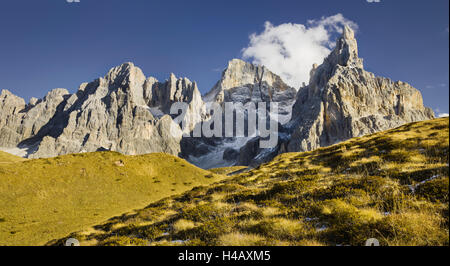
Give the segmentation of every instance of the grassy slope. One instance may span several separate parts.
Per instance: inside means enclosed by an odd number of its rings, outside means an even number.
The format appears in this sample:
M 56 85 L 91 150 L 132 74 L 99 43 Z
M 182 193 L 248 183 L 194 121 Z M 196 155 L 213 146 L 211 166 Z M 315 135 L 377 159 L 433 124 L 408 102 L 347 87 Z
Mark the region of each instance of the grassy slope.
M 178 194 L 199 185 L 208 184 L 220 180 L 223 176 L 214 174 L 191 165 L 181 159 L 165 154 L 153 154 L 138 156 L 126 156 L 112 152 L 98 152 L 72 155 L 67 155 L 49 159 L 23 160 L 0 152 L 0 161 L 10 161 L 0 165 L 0 245 L 39 245 L 44 244 L 53 239 L 61 238 L 71 232 L 79 230 L 101 222 L 110 217 L 138 208 L 143 208 L 149 203 L 174 194 Z
M 449 245 L 449 165 L 449 119 L 445 118 L 410 124 L 392 130 L 354 139 L 329 147 L 310 152 L 282 154 L 272 161 L 249 172 L 243 173 L 216 184 L 196 188 L 179 196 L 173 196 L 152 204 L 134 214 L 115 217 L 89 230 L 70 235 L 81 240 L 82 245 L 277 245 L 363 245 L 366 239 L 374 237 L 380 240 L 382 245 Z M 60 244 L 63 240 L 51 244 Z
M 15 156 L 5 152 L 1 151 L 0 152 L 0 164 L 11 163 L 23 161 L 27 160 L 21 157 Z
M 245 166 L 233 166 L 229 167 L 225 167 L 209 169 L 209 171 L 210 171 L 216 174 L 228 175 L 232 175 L 234 173 L 246 170 L 249 167 Z

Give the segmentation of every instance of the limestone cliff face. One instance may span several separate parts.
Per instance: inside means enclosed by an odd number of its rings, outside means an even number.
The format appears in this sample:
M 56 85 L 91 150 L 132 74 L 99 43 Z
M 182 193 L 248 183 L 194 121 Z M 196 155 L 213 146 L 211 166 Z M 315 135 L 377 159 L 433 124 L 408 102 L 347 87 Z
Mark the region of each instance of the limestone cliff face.
M 24 100 L 6 91 L 2 91 L 0 98 L 0 147 L 16 147 L 27 149 L 27 157 L 34 158 L 55 156 L 68 153 L 89 152 L 100 150 L 112 150 L 127 154 L 139 154 L 155 152 L 164 152 L 177 155 L 180 151 L 181 129 L 168 114 L 169 104 L 175 101 L 183 101 L 189 104 L 190 110 L 186 116 L 191 115 L 193 121 L 202 115 L 203 104 L 199 91 L 195 84 L 185 79 L 176 79 L 173 74 L 168 81 L 162 83 L 151 77 L 147 79 L 140 69 L 131 63 L 126 63 L 112 69 L 103 77 L 89 83 L 83 83 L 75 94 L 70 94 L 67 90 L 57 89 L 50 92 L 41 100 L 32 99 L 29 104 L 25 104 Z
M 203 98 L 206 104 L 215 102 L 221 104 L 226 102 L 239 103 L 244 104 L 240 106 L 234 106 L 237 108 L 236 113 L 242 113 L 246 122 L 248 118 L 248 110 L 243 106 L 247 103 L 251 102 L 255 103 L 262 102 L 278 102 L 278 122 L 281 124 L 288 122 L 291 117 L 292 109 L 297 91 L 283 82 L 281 78 L 263 66 L 258 66 L 238 59 L 234 59 L 229 62 L 220 79 L 210 91 Z M 228 166 L 235 164 L 239 159 L 239 149 L 245 145 L 252 137 L 252 136 L 239 137 L 197 138 L 185 138 L 182 142 L 182 155 L 192 163 L 205 168 Z M 272 112 L 269 114 L 270 109 L 267 109 L 267 115 L 275 117 Z M 224 122 L 223 113 L 219 119 Z M 213 116 L 211 119 L 218 118 Z
M 43 99 L 38 100 L 32 99 L 29 104 L 25 104 L 25 101 L 21 98 L 14 95 L 7 90 L 3 90 L 0 95 L 0 147 L 14 147 L 23 140 L 42 133 L 44 131 L 49 129 L 45 127 L 57 112 L 62 111 L 62 104 L 69 95 L 68 91 L 64 89 L 54 89 L 48 93 Z
M 358 56 L 357 42 L 351 29 L 346 27 L 342 36 L 338 39 L 336 48 L 324 61 L 322 65 L 312 67 L 310 84 L 299 91 L 293 111 L 291 126 L 295 128 L 287 145 L 287 151 L 307 151 L 336 143 L 343 140 L 396 127 L 406 123 L 435 118 L 432 110 L 423 106 L 422 96 L 419 91 L 408 84 L 400 81 L 394 82 L 387 78 L 377 77 L 372 73 L 363 70 L 363 61 Z
M 213 101 L 220 102 L 241 102 L 245 103 L 251 101 L 257 102 L 261 101 L 268 102 L 283 102 L 287 100 L 292 100 L 296 92 L 296 90 L 284 83 L 280 77 L 263 66 L 258 66 L 238 59 L 234 59 L 229 62 L 227 67 L 223 72 L 221 78 L 211 90 L 204 98 L 207 102 Z
M 358 48 L 354 33 L 350 28 L 345 27 L 342 35 L 337 41 L 335 48 L 320 66 L 314 65 L 311 71 L 309 85 L 303 87 L 298 91 L 292 113 L 291 121 L 285 124 L 280 130 L 279 146 L 272 149 L 260 149 L 258 138 L 249 141 L 240 151 L 238 165 L 256 165 L 269 160 L 280 153 L 308 151 L 327 146 L 352 138 L 400 126 L 406 123 L 435 118 L 432 110 L 423 106 L 422 96 L 419 91 L 408 84 L 400 81 L 394 82 L 387 78 L 377 77 L 372 73 L 365 71 L 363 67 L 363 61 L 358 55 Z
M 0 96 L 0 146 L 7 147 L 11 147 L 18 143 L 22 139 L 22 134 L 19 128 L 21 122 L 23 118 L 23 114 L 18 113 L 23 110 L 26 106 L 25 101 L 21 98 L 14 95 L 10 92 L 6 90 L 2 90 Z

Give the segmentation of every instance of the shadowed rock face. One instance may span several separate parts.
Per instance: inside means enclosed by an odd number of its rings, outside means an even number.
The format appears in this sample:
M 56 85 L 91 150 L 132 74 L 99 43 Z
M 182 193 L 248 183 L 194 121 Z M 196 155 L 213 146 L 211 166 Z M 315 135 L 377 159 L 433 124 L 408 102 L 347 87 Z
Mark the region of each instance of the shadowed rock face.
M 57 156 L 63 154 L 96 151 L 100 149 L 117 151 L 126 154 L 141 154 L 155 152 L 164 152 L 177 155 L 180 151 L 181 130 L 179 126 L 175 124 L 170 116 L 166 115 L 171 103 L 177 101 L 184 101 L 190 104 L 188 115 L 193 116 L 192 120 L 196 122 L 202 114 L 203 103 L 196 84 L 186 79 L 178 79 L 172 74 L 168 81 L 161 83 L 152 77 L 146 78 L 140 69 L 136 67 L 131 63 L 126 63 L 110 70 L 105 76 L 90 83 L 83 83 L 75 94 L 70 94 L 67 90 L 57 89 L 50 92 L 41 100 L 33 100 L 27 105 L 24 100 L 4 90 L 0 95 L 0 147 L 13 147 L 17 146 L 27 149 L 27 157 L 33 158 Z
M 259 149 L 253 141 L 241 149 L 241 160 L 237 163 L 244 165 L 261 163 L 269 160 L 278 154 L 284 152 L 291 152 L 308 151 L 334 144 L 347 139 L 397 127 L 405 123 L 433 119 L 435 115 L 430 108 L 424 107 L 420 92 L 408 84 L 400 81 L 394 82 L 387 78 L 377 77 L 372 73 L 363 70 L 363 60 L 358 57 L 357 42 L 351 29 L 345 26 L 343 34 L 337 41 L 335 48 L 320 66 L 314 65 L 311 71 L 309 85 L 301 88 L 297 94 L 292 114 L 292 120 L 280 130 L 289 136 L 275 149 L 270 151 Z M 265 152 L 267 156 L 262 156 Z
M 288 122 L 291 117 L 292 109 L 297 91 L 283 82 L 281 78 L 263 66 L 257 66 L 239 59 L 232 59 L 228 64 L 226 68 L 222 73 L 222 77 L 211 90 L 203 98 L 206 105 L 213 103 L 217 103 L 222 104 L 222 109 L 225 109 L 222 103 L 229 102 L 246 104 L 250 102 L 256 103 L 261 102 L 274 102 L 278 103 L 278 121 L 282 124 Z M 208 168 L 230 166 L 238 162 L 240 157 L 239 151 L 252 137 L 247 136 L 247 132 L 245 137 L 215 138 L 184 138 L 182 142 L 182 156 L 192 163 L 199 166 Z M 236 113 L 244 114 L 245 125 L 247 125 L 248 111 L 242 106 L 236 106 Z M 225 121 L 223 115 L 219 120 Z

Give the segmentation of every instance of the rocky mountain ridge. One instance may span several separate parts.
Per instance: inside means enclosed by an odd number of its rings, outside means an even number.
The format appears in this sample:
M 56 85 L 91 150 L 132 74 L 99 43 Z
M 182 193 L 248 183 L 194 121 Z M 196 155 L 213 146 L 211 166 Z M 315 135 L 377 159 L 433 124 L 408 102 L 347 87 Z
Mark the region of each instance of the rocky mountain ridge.
M 276 119 L 280 125 L 286 123 L 291 119 L 292 107 L 295 101 L 296 89 L 289 86 L 278 76 L 263 66 L 259 66 L 237 59 L 232 59 L 228 64 L 226 68 L 222 73 L 222 77 L 208 93 L 203 98 L 206 104 L 217 103 L 222 105 L 222 109 L 225 114 L 224 103 L 242 104 L 240 105 L 235 105 L 234 114 L 240 113 L 244 114 L 245 123 L 244 128 L 248 125 L 248 114 L 247 103 L 254 103 L 256 108 L 258 103 L 263 103 L 276 102 L 278 105 L 277 114 L 271 113 L 269 106 L 266 106 L 267 118 Z M 182 156 L 195 165 L 208 168 L 229 166 L 237 163 L 239 157 L 240 149 L 254 137 L 247 132 L 245 136 L 225 138 L 193 138 L 183 139 L 182 144 Z M 219 118 L 225 124 L 224 116 Z
M 75 94 L 70 94 L 66 89 L 57 89 L 50 92 L 41 100 L 34 100 L 27 104 L 20 98 L 5 90 L 0 95 L 0 146 L 8 148 L 15 147 L 26 149 L 26 157 L 32 158 L 49 157 L 70 153 L 89 152 L 101 150 L 112 150 L 127 154 L 141 154 L 155 152 L 164 152 L 177 155 L 180 151 L 179 143 L 182 136 L 181 129 L 173 122 L 172 118 L 164 113 L 170 106 L 171 102 L 184 101 L 193 105 L 187 116 L 193 116 L 191 120 L 196 121 L 202 114 L 202 105 L 201 96 L 196 84 L 186 79 L 178 79 L 172 74 L 166 82 L 159 82 L 153 77 L 146 78 L 140 69 L 131 63 L 126 63 L 120 66 L 113 68 L 103 77 L 89 83 L 83 83 Z M 178 128 L 179 132 L 171 133 L 170 128 Z
M 341 37 L 337 40 L 336 47 L 320 66 L 314 65 L 311 71 L 309 84 L 298 91 L 292 113 L 292 119 L 280 130 L 290 137 L 281 140 L 275 149 L 260 149 L 256 140 L 249 141 L 247 145 L 241 149 L 238 164 L 252 164 L 256 165 L 269 160 L 278 154 L 288 152 L 310 151 L 322 147 L 332 145 L 345 140 L 393 128 L 407 123 L 431 119 L 435 117 L 433 112 L 430 108 L 424 107 L 421 93 L 410 85 L 400 81 L 395 82 L 387 78 L 377 77 L 373 74 L 364 70 L 363 61 L 358 55 L 358 46 L 352 29 L 346 26 Z
M 337 41 L 336 47 L 320 66 L 314 65 L 311 71 L 309 84 L 297 90 L 289 86 L 278 76 L 263 66 L 257 66 L 238 59 L 231 60 L 216 84 L 203 98 L 196 83 L 186 78 L 178 78 L 173 74 L 163 83 L 152 77 L 146 77 L 141 70 L 132 63 L 126 63 L 113 68 L 103 77 L 88 83 L 81 84 L 77 92 L 73 94 L 64 89 L 51 90 L 43 99 L 32 98 L 28 103 L 4 89 L 0 95 L 0 147 L 4 150 L 20 150 L 22 156 L 31 158 L 50 157 L 70 153 L 110 150 L 132 155 L 156 152 L 163 152 L 181 156 L 202 168 L 236 165 L 257 165 L 283 152 L 306 151 L 329 145 L 351 138 L 399 126 L 405 123 L 435 118 L 433 111 L 423 106 L 422 96 L 418 90 L 403 82 L 394 82 L 386 78 L 378 77 L 364 70 L 363 61 L 358 55 L 357 41 L 352 30 L 346 26 L 342 35 Z M 213 103 L 277 102 L 279 106 L 279 139 L 277 147 L 270 149 L 260 149 L 259 138 L 253 136 L 226 138 L 183 138 L 182 134 L 191 132 L 195 127 L 211 119 L 208 107 Z M 174 115 L 170 115 L 170 107 L 177 102 L 184 102 L 189 106 L 182 121 L 189 121 L 183 129 L 174 122 Z
M 312 69 L 309 85 L 299 91 L 293 110 L 293 118 L 291 122 L 295 129 L 287 146 L 287 151 L 309 151 L 319 147 L 328 146 L 347 139 L 386 130 L 407 123 L 430 119 L 434 119 L 434 113 L 430 108 L 424 107 L 421 93 L 410 85 L 401 81 L 395 82 L 387 78 L 377 77 L 372 73 L 365 71 L 363 65 L 363 60 L 358 57 L 358 49 L 356 40 L 352 29 L 345 27 L 343 35 L 338 39 L 336 47 L 330 55 L 324 60 L 323 64 Z

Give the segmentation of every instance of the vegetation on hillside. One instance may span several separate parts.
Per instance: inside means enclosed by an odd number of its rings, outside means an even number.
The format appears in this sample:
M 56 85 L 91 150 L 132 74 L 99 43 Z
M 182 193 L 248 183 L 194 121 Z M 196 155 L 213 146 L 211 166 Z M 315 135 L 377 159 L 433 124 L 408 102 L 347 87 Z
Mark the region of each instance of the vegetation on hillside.
M 54 239 L 58 239 L 74 231 L 78 231 L 102 222 L 113 216 L 144 207 L 150 203 L 172 195 L 181 193 L 199 185 L 204 185 L 219 181 L 224 177 L 196 167 L 179 158 L 164 154 L 153 154 L 137 156 L 127 156 L 114 152 L 97 152 L 90 153 L 67 155 L 46 159 L 27 160 L 7 154 L 0 153 L 0 169 L 0 245 L 42 245 Z
M 225 167 L 209 169 L 209 171 L 210 171 L 216 174 L 227 175 L 231 175 L 242 172 L 248 169 L 248 167 L 246 166 L 233 166 L 229 167 Z
M 248 172 L 241 173 L 223 181 L 209 186 L 200 186 L 180 195 L 166 198 L 133 213 L 115 217 L 86 231 L 82 231 L 69 235 L 80 240 L 82 245 L 311 245 L 363 245 L 368 238 L 377 238 L 382 245 L 449 245 L 449 119 L 445 118 L 409 124 L 392 130 L 354 139 L 329 147 L 310 152 L 282 154 L 272 161 Z M 64 239 L 47 244 L 61 244 Z
M 27 159 L 25 159 L 2 151 L 0 151 L 0 164 L 10 163 L 23 161 Z

